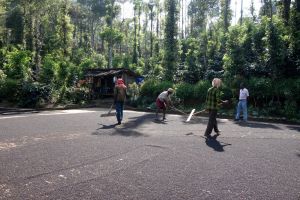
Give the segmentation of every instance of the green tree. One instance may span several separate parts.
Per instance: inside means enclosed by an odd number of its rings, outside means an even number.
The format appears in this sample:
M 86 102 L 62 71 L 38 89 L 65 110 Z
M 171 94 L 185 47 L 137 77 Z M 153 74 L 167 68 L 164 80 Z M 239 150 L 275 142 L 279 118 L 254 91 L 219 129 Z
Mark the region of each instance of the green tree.
M 174 77 L 173 78 L 176 69 L 177 67 L 177 42 L 176 38 L 177 34 L 177 25 L 176 27 L 178 15 L 177 6 L 178 2 L 175 0 L 166 0 L 165 4 L 166 10 L 166 19 L 165 28 L 164 49 L 164 60 L 165 74 L 166 80 L 172 81 Z

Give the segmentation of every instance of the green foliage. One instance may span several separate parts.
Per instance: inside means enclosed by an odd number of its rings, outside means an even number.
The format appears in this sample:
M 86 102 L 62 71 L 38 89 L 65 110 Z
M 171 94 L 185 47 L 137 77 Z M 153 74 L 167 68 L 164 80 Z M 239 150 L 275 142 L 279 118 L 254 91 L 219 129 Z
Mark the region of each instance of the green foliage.
M 84 59 L 82 59 L 79 65 L 79 69 L 80 71 L 79 73 L 80 79 L 83 78 L 83 73 L 86 69 L 97 68 L 103 68 L 107 66 L 107 62 L 105 58 L 106 57 L 101 54 L 94 53 L 90 56 L 85 56 Z
M 105 27 L 103 31 L 101 33 L 101 37 L 106 40 L 112 43 L 113 44 L 119 43 L 123 40 L 124 36 L 118 29 L 109 27 Z
M 23 107 L 33 107 L 37 106 L 39 102 L 43 101 L 47 102 L 50 100 L 52 88 L 48 85 L 44 85 L 37 82 L 22 82 L 22 85 L 18 94 L 19 96 L 19 105 Z
M 200 55 L 199 42 L 197 39 L 193 38 L 188 38 L 183 45 L 183 48 L 186 49 L 185 58 L 184 57 L 185 62 L 185 66 L 184 81 L 192 84 L 198 82 L 200 78 L 203 78 L 205 73 L 203 67 L 204 66 L 200 64 L 198 59 Z
M 2 82 L 2 83 L 0 87 L 0 99 L 4 99 L 10 102 L 17 103 L 18 101 L 18 93 L 20 85 L 18 80 L 7 78 Z
M 65 97 L 65 101 L 67 101 L 78 104 L 83 103 L 87 101 L 89 96 L 89 89 L 84 87 L 78 88 L 71 87 L 66 89 L 64 99 Z
M 5 80 L 7 76 L 6 75 L 3 71 L 4 70 L 0 70 L 0 85 L 2 85 L 2 84 Z
M 176 97 L 181 99 L 185 101 L 189 99 L 193 98 L 194 94 L 194 86 L 188 83 L 181 83 L 176 85 Z
M 163 64 L 165 68 L 165 76 L 166 80 L 171 81 L 173 81 L 174 77 L 174 74 L 177 67 L 177 40 L 175 39 L 177 34 L 177 30 L 176 25 L 178 16 L 177 5 L 177 1 L 170 0 L 166 0 L 165 4 L 166 8 L 167 15 L 166 16 L 165 30 L 164 47 L 164 53 Z
M 49 53 L 48 56 L 47 54 L 43 60 L 43 61 L 40 74 L 39 80 L 41 83 L 54 85 L 56 80 L 57 80 L 59 65 L 58 61 L 51 55 Z
M 300 117 L 299 113 L 297 113 L 298 109 L 297 102 L 294 100 L 286 100 L 284 103 L 284 115 L 288 117 L 290 119 L 296 118 Z
M 207 90 L 211 87 L 211 82 L 207 80 L 202 80 L 198 82 L 194 87 L 194 98 L 198 99 L 199 102 L 204 103 L 206 99 Z
M 4 67 L 5 74 L 6 74 L 8 78 L 20 80 L 29 80 L 31 77 L 30 60 L 31 62 L 30 52 L 22 50 L 19 50 L 15 48 L 14 47 L 11 51 L 7 51 L 6 53 Z
M 262 78 L 252 77 L 254 78 L 250 78 L 249 82 L 246 85 L 249 87 L 247 88 L 251 93 L 251 95 L 254 100 L 255 106 L 262 106 L 267 104 L 270 97 L 270 95 L 272 91 L 272 82 L 270 78 Z M 262 105 L 257 105 L 260 104 Z
M 264 58 L 264 62 L 266 65 L 267 70 L 271 77 L 276 78 L 281 76 L 284 72 L 284 61 L 287 53 L 287 49 L 284 45 L 283 37 L 283 31 L 279 29 L 281 28 L 279 27 L 283 27 L 283 22 L 279 20 L 274 22 L 274 19 L 271 23 L 271 21 L 267 19 L 265 37 L 264 36 L 263 40 L 265 43 L 265 49 L 263 57 Z
M 171 87 L 173 87 L 173 83 L 167 81 L 163 81 L 151 80 L 147 80 L 142 84 L 141 89 L 140 95 L 143 96 L 150 97 L 155 100 L 160 93 L 166 90 Z

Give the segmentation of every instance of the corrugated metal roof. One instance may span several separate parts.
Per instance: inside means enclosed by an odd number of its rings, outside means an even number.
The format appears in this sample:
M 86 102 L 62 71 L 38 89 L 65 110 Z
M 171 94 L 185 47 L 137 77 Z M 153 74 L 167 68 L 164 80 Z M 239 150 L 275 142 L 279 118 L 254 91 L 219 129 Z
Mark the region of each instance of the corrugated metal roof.
M 113 69 L 88 69 L 85 74 L 86 77 L 98 77 L 113 76 L 124 73 L 126 73 L 132 76 L 139 76 L 136 73 L 128 69 L 120 68 L 115 68 Z

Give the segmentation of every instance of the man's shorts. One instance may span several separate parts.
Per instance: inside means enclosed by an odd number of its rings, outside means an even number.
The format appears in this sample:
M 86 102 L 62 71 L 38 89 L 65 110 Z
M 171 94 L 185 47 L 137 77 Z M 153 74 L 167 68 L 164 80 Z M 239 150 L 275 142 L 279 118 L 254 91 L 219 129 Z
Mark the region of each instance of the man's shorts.
M 156 106 L 161 109 L 166 109 L 165 103 L 158 98 L 156 100 Z

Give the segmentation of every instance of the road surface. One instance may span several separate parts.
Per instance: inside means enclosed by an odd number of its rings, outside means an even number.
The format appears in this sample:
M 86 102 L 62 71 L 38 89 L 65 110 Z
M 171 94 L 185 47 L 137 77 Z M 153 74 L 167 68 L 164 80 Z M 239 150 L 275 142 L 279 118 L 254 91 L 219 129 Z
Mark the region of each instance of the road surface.
M 143 200 L 156 200 L 243 199 L 279 199 L 300 200 L 300 126 L 259 122 L 235 123 L 231 120 L 219 119 L 219 127 L 223 133 L 216 139 L 207 139 L 203 137 L 207 122 L 207 118 L 199 117 L 193 117 L 189 123 L 185 123 L 187 116 L 167 115 L 168 120 L 164 122 L 155 120 L 155 114 L 141 112 L 125 111 L 124 123 L 117 127 L 115 116 L 99 117 L 108 110 L 100 109 L 86 109 L 51 111 L 6 115 L 0 115 L 0 199 L 66 199 Z

